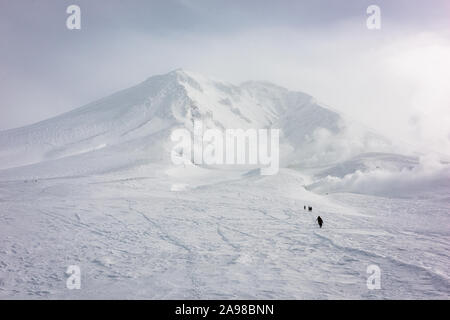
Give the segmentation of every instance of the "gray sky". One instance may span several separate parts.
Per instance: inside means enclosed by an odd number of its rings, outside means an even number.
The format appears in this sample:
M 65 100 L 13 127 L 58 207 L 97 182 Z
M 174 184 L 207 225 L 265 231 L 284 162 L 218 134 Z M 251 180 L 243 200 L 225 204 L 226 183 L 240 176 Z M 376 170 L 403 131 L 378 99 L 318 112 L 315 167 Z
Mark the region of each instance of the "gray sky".
M 54 0 L 0 0 L 0 130 L 26 125 L 59 114 L 140 82 L 150 76 L 181 68 L 237 83 L 247 80 L 267 80 L 292 89 L 307 92 L 321 101 L 386 134 L 419 145 L 443 151 L 450 150 L 450 15 L 450 1 L 398 0 L 394 1 L 336 0 L 318 1 L 194 0 L 144 1 L 94 0 L 76 1 Z M 72 4 L 80 5 L 82 14 L 82 30 L 66 29 L 66 7 Z M 382 30 L 367 30 L 366 25 L 366 9 L 371 3 L 381 7 Z

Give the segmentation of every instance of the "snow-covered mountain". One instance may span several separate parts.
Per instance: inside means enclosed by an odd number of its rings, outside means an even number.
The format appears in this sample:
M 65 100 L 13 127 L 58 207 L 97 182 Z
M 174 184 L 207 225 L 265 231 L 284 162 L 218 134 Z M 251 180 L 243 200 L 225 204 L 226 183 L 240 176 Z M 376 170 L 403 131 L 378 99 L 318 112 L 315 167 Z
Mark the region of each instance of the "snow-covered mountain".
M 299 92 L 294 92 L 266 82 L 247 82 L 238 86 L 181 70 L 177 70 L 164 75 L 153 76 L 142 83 L 57 117 L 26 127 L 0 132 L 0 169 L 19 167 L 40 163 L 39 175 L 64 175 L 101 172 L 151 162 L 168 162 L 172 145 L 169 138 L 172 129 L 183 126 L 191 131 L 195 120 L 201 120 L 206 128 L 226 129 L 231 128 L 276 128 L 281 130 L 282 165 L 302 164 L 306 166 L 327 164 L 345 160 L 362 152 L 387 150 L 390 146 L 388 141 L 319 104 L 309 95 Z M 61 158 L 70 163 L 63 172 L 55 170 L 61 163 Z M 51 174 L 44 171 L 41 164 L 52 162 Z M 83 160 L 71 161 L 75 157 Z M 76 164 L 83 164 L 82 169 Z
M 182 70 L 176 70 L 167 74 L 150 77 L 142 83 L 59 116 L 25 127 L 0 132 L 0 180 L 20 180 L 90 175 L 142 168 L 149 164 L 173 166 L 170 157 L 174 144 L 169 137 L 175 128 L 185 128 L 193 132 L 194 121 L 201 121 L 205 129 L 250 129 L 271 128 L 280 129 L 280 166 L 298 169 L 309 176 L 307 186 L 317 192 L 335 192 L 341 190 L 385 195 L 388 185 L 401 184 L 394 187 L 396 195 L 407 196 L 412 189 L 416 193 L 431 185 L 447 187 L 449 174 L 448 164 L 440 164 L 439 159 L 432 161 L 433 175 L 428 172 L 429 159 L 425 161 L 416 155 L 400 155 L 395 145 L 385 138 L 337 112 L 323 106 L 312 97 L 302 92 L 294 92 L 267 82 L 246 82 L 238 86 Z M 361 179 L 365 186 L 361 189 Z M 410 182 L 408 176 L 414 176 Z
M 417 298 L 450 298 L 449 255 L 450 165 L 431 155 L 404 155 L 388 140 L 334 111 L 322 106 L 307 94 L 291 91 L 266 82 L 248 82 L 238 86 L 177 69 L 167 74 L 152 77 L 140 84 L 57 117 L 26 127 L 0 132 L 0 294 L 0 298 L 73 298 L 234 299 Z M 264 176 L 253 168 L 234 166 L 174 165 L 170 158 L 173 145 L 170 136 L 175 127 L 192 131 L 195 120 L 202 120 L 207 128 L 227 129 L 268 128 L 280 129 L 281 168 L 276 175 Z M 77 265 L 82 273 L 81 290 L 66 289 L 67 267 Z M 380 267 L 382 288 L 371 291 L 367 286 L 367 266 Z M 318 214 L 324 219 L 323 229 L 316 226 Z M 314 208 L 311 212 L 303 209 L 306 205 Z

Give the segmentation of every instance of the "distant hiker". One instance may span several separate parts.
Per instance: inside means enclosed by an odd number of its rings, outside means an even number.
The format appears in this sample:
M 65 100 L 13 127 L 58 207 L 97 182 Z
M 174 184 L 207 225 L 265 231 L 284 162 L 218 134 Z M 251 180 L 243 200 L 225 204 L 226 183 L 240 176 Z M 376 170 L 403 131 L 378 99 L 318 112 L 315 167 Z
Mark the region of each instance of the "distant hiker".
M 322 228 L 323 222 L 322 218 L 319 216 L 318 217 L 316 220 L 317 220 L 320 227 L 321 228 Z
M 308 211 L 312 211 L 312 207 L 309 206 L 308 209 Z
M 304 206 L 304 210 L 306 210 L 306 206 Z

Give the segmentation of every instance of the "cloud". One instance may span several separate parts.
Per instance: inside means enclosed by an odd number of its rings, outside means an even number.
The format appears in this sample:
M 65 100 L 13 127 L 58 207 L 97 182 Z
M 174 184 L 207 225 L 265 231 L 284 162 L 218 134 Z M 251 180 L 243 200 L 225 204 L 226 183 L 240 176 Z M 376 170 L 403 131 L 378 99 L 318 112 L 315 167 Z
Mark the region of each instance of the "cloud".
M 428 155 L 420 158 L 420 163 L 416 166 L 411 168 L 405 167 L 401 170 L 391 170 L 384 168 L 378 168 L 371 170 L 358 170 L 343 177 L 328 176 L 314 183 L 309 187 L 314 191 L 323 193 L 330 192 L 349 192 L 382 196 L 397 197 L 427 197 L 431 195 L 436 196 L 436 192 L 446 192 L 440 195 L 444 198 L 448 197 L 448 192 L 450 189 L 450 164 L 440 162 L 434 155 Z

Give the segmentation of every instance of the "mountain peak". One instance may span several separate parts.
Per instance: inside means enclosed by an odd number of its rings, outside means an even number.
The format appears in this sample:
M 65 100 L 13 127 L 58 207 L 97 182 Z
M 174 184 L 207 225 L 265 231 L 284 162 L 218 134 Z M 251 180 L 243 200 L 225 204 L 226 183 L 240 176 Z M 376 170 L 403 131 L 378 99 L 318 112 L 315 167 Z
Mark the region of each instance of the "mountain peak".
M 176 69 L 175 69 L 167 73 L 167 75 L 186 76 L 189 76 L 189 72 L 186 70 L 182 68 L 178 68 Z
M 162 74 L 150 76 L 148 79 L 151 79 L 157 77 L 170 77 L 170 78 L 174 77 L 178 78 L 179 77 L 184 78 L 188 77 L 192 78 L 196 76 L 196 74 L 183 68 L 178 68 L 169 72 Z

